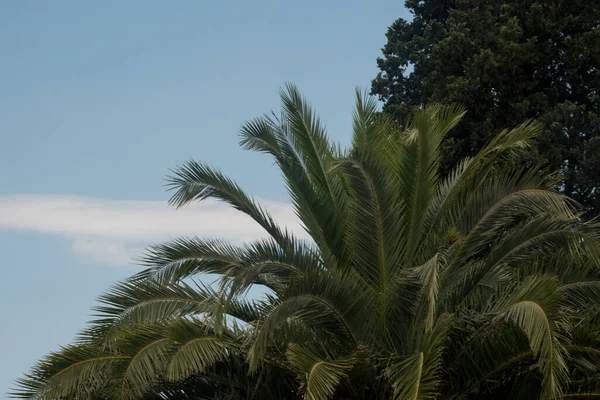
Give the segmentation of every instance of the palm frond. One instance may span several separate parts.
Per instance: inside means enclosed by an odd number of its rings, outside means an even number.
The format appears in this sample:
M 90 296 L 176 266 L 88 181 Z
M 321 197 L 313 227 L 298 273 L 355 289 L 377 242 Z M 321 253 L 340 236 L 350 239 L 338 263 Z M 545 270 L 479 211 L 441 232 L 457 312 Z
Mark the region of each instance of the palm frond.
M 352 368 L 355 361 L 353 355 L 333 360 L 325 359 L 318 356 L 306 348 L 292 343 L 288 349 L 287 356 L 291 364 L 303 377 L 306 383 L 306 388 L 305 399 L 316 400 L 328 400 L 333 396 L 340 381 Z
M 10 394 L 14 397 L 19 398 L 53 399 L 68 398 L 83 396 L 88 396 L 106 387 L 114 368 L 120 368 L 132 358 L 130 356 L 109 353 L 92 346 L 79 345 L 63 347 L 60 351 L 52 353 L 39 362 L 25 378 L 19 379 L 17 383 L 18 388 Z
M 565 382 L 568 376 L 568 372 L 564 358 L 565 351 L 558 338 L 556 333 L 558 321 L 558 303 L 556 297 L 557 285 L 555 280 L 549 277 L 531 277 L 526 279 L 518 290 L 509 301 L 514 303 L 509 305 L 504 313 L 505 317 L 519 326 L 527 336 L 534 355 L 538 360 L 539 367 L 543 375 L 541 398 L 548 399 L 560 396 L 563 392 Z
M 173 171 L 173 175 L 168 178 L 168 186 L 175 191 L 170 200 L 170 204 L 180 207 L 196 200 L 203 200 L 209 198 L 214 198 L 227 202 L 236 209 L 246 214 L 253 219 L 280 244 L 286 245 L 290 237 L 289 233 L 279 228 L 269 213 L 265 210 L 253 199 L 242 190 L 236 183 L 224 176 L 221 172 L 214 170 L 207 166 L 190 160 Z

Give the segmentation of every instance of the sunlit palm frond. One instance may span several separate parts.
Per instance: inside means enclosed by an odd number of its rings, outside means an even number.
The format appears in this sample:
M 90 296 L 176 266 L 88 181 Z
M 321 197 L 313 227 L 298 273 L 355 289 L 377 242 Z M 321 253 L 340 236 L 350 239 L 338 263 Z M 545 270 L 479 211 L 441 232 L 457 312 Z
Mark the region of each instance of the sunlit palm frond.
M 288 350 L 287 355 L 292 367 L 300 374 L 306 386 L 305 399 L 314 400 L 326 400 L 331 398 L 335 392 L 340 381 L 352 368 L 356 360 L 353 355 L 335 359 L 325 359 L 315 354 L 309 350 L 299 345 L 291 344 Z

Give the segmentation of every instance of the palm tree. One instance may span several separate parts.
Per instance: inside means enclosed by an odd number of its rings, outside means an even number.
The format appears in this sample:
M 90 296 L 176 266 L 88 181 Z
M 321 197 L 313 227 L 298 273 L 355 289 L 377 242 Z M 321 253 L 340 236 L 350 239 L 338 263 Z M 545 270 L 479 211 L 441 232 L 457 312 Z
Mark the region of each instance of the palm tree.
M 296 213 L 311 240 L 302 240 L 280 227 L 256 201 L 218 171 L 191 160 L 175 170 L 169 181 L 174 193 L 170 203 L 178 207 L 212 197 L 225 202 L 254 219 L 268 233 L 268 238 L 242 245 L 201 238 L 182 238 L 150 248 L 142 259 L 147 269 L 114 287 L 99 299 L 98 316 L 73 344 L 43 359 L 18 385 L 14 397 L 41 399 L 190 399 L 195 398 L 312 399 L 510 399 L 600 397 L 600 229 L 595 221 L 581 221 L 578 205 L 552 189 L 556 177 L 519 165 L 518 154 L 541 129 L 532 121 L 502 132 L 474 157 L 463 160 L 446 178 L 439 175 L 440 142 L 465 114 L 461 108 L 435 105 L 418 110 L 405 131 L 399 132 L 377 112 L 376 101 L 357 92 L 351 148 L 343 150 L 329 142 L 322 124 L 291 84 L 281 94 L 283 113 L 254 119 L 241 128 L 242 147 L 271 155 L 282 172 Z M 198 283 L 205 274 L 218 275 L 218 286 Z M 263 298 L 248 297 L 251 287 L 263 287 Z

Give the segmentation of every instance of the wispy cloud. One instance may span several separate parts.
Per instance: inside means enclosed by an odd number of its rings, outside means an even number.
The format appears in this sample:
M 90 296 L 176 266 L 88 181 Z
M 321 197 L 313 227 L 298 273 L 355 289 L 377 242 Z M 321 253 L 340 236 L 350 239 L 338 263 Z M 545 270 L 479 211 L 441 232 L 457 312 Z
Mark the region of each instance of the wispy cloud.
M 57 195 L 13 195 L 0 197 L 0 230 L 18 230 L 65 236 L 72 240 L 72 252 L 86 261 L 97 264 L 129 264 L 133 256 L 139 253 L 140 249 L 151 243 L 173 237 L 189 235 L 225 238 L 235 241 L 248 241 L 267 235 L 260 226 L 247 216 L 223 203 L 209 200 L 177 210 L 161 201 L 129 200 L 113 200 L 79 196 Z M 263 199 L 262 203 L 280 224 L 301 235 L 303 231 L 290 205 Z

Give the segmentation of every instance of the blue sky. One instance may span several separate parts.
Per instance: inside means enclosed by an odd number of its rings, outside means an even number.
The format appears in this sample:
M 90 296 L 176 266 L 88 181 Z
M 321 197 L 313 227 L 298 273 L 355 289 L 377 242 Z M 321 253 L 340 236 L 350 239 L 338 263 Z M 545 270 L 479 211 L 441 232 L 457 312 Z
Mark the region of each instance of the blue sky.
M 398 17 L 409 17 L 401 1 L 252 1 L 205 2 L 201 1 L 115 1 L 87 2 L 62 0 L 50 2 L 19 0 L 0 4 L 0 210 L 0 393 L 4 393 L 40 356 L 69 342 L 89 318 L 95 298 L 117 280 L 137 271 L 128 261 L 145 246 L 173 235 L 194 234 L 244 240 L 260 235 L 260 230 L 236 213 L 218 204 L 209 203 L 174 212 L 165 206 L 164 178 L 169 169 L 190 158 L 216 165 L 254 195 L 264 198 L 276 217 L 293 228 L 294 222 L 280 177 L 268 158 L 239 150 L 237 132 L 243 121 L 279 107 L 278 90 L 285 82 L 295 82 L 324 119 L 331 137 L 343 144 L 348 143 L 354 87 L 368 88 L 377 71 L 376 60 L 385 41 L 386 28 Z

